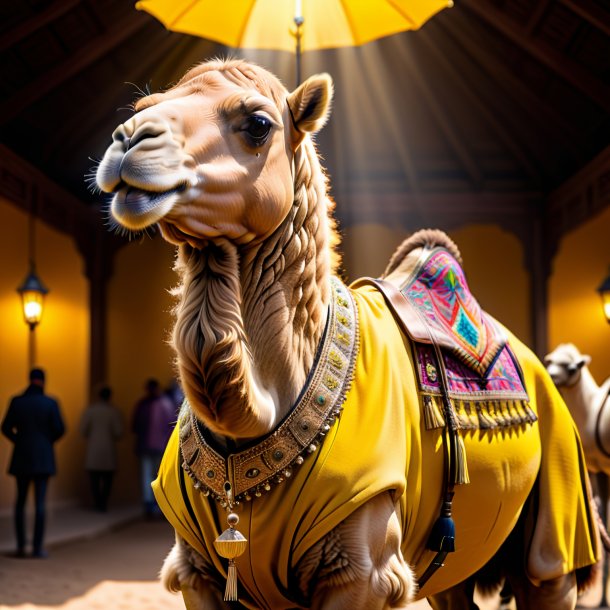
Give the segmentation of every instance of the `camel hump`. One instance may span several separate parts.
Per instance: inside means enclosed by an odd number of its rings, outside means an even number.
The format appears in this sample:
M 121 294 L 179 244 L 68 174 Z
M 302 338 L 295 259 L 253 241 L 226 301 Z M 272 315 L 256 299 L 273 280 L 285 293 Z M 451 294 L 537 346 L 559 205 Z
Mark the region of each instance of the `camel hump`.
M 418 248 L 422 248 L 426 247 L 430 249 L 437 247 L 441 247 L 447 250 L 457 261 L 460 266 L 462 266 L 462 260 L 460 252 L 454 241 L 443 231 L 436 229 L 423 229 L 416 232 L 404 240 L 396 250 L 392 256 L 388 265 L 382 277 L 386 277 L 398 268 L 408 254 Z

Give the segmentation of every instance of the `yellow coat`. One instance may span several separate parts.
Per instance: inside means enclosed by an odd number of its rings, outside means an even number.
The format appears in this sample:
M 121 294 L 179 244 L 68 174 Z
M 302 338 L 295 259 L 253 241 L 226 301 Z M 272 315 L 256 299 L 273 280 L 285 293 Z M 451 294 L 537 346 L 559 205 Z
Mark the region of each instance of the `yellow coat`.
M 443 487 L 443 447 L 440 430 L 425 430 L 412 353 L 380 293 L 369 285 L 353 291 L 359 318 L 360 342 L 354 378 L 341 414 L 318 451 L 305 459 L 292 478 L 267 494 L 239 505 L 239 529 L 249 541 L 245 554 L 237 559 L 241 603 L 248 608 L 269 608 L 274 610 L 305 607 L 292 580 L 296 565 L 307 551 L 358 507 L 377 494 L 389 490 L 400 504 L 403 529 L 402 552 L 419 577 L 434 555 L 424 547 L 432 525 L 438 515 Z M 533 581 L 549 579 L 595 562 L 597 553 L 595 531 L 586 496 L 584 463 L 576 429 L 565 405 L 540 362 L 523 344 L 509 334 L 509 341 L 522 366 L 530 405 L 540 420 L 532 425 L 494 430 L 460 432 L 464 438 L 471 484 L 457 486 L 454 501 L 454 518 L 456 526 L 456 549 L 428 582 L 419 596 L 424 597 L 456 584 L 485 564 L 496 552 L 517 521 L 522 507 L 538 479 L 539 508 L 528 560 L 528 574 Z M 214 551 L 213 540 L 226 528 L 224 510 L 200 493 L 182 469 L 177 429 L 168 445 L 154 490 L 161 509 L 179 534 L 190 546 L 209 558 L 222 577 L 226 577 L 226 563 Z

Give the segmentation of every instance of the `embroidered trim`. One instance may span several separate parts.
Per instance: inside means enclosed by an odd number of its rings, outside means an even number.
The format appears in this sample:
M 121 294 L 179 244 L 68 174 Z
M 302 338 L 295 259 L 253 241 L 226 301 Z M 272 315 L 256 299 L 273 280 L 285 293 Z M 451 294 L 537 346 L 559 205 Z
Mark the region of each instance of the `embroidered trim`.
M 520 367 L 508 344 L 503 347 L 495 362 L 490 366 L 487 376 L 481 377 L 467 368 L 451 354 L 443 353 L 445 373 L 447 377 L 448 397 L 450 406 L 454 415 L 457 429 L 467 430 L 503 428 L 536 422 L 537 417 L 529 405 L 529 398 L 522 381 Z M 426 429 L 444 428 L 446 422 L 443 413 L 442 393 L 439 376 L 444 373 L 437 371 L 430 345 L 416 344 L 414 348 L 417 365 L 418 381 L 422 398 L 424 417 Z
M 309 383 L 291 412 L 275 431 L 254 446 L 224 457 L 210 446 L 198 429 L 194 414 L 190 408 L 180 421 L 180 445 L 183 461 L 182 467 L 192 479 L 196 488 L 206 495 L 217 499 L 224 508 L 230 495 L 237 502 L 257 497 L 270 490 L 272 484 L 281 482 L 292 475 L 292 469 L 301 464 L 307 456 L 315 451 L 339 415 L 352 381 L 359 344 L 359 333 L 357 309 L 349 291 L 337 278 L 331 278 L 332 295 L 329 311 L 328 329 L 323 341 L 317 366 L 310 375 Z
M 417 340 L 428 342 L 428 338 L 432 335 L 437 343 L 449 349 L 466 365 L 481 376 L 485 375 L 506 342 L 504 334 L 482 310 L 479 304 L 470 291 L 462 268 L 452 255 L 441 247 L 435 247 L 414 272 L 414 276 L 400 291 L 410 304 L 419 313 L 419 318 L 412 321 L 416 327 L 409 329 L 411 336 Z

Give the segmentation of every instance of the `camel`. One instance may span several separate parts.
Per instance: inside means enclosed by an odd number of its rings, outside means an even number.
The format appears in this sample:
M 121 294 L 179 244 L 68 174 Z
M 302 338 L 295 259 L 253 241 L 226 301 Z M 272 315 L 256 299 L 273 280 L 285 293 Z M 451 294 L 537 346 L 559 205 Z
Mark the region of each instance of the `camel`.
M 610 471 L 610 377 L 599 387 L 588 367 L 591 361 L 590 356 L 581 353 L 577 347 L 571 343 L 562 343 L 544 357 L 545 366 L 564 399 L 574 419 L 580 434 L 588 470 L 592 475 L 594 494 L 598 502 L 602 521 L 606 526 L 607 522 L 607 507 L 609 495 L 608 478 Z M 608 565 L 606 560 L 603 571 L 601 607 L 607 606 L 607 597 Z
M 610 476 L 610 377 L 599 387 L 588 367 L 591 360 L 590 356 L 581 353 L 576 346 L 570 343 L 564 343 L 559 345 L 543 359 L 548 372 L 562 395 L 574 419 L 580 434 L 588 470 L 593 473 L 603 473 Z
M 99 189 L 111 195 L 110 212 L 119 226 L 137 232 L 156 224 L 164 238 L 177 246 L 173 345 L 185 400 L 153 489 L 160 505 L 177 534 L 160 575 L 167 589 L 181 591 L 187 608 L 195 610 L 235 607 L 278 609 L 297 608 L 371 610 L 408 607 L 413 600 L 427 598 L 435 610 L 477 609 L 472 597 L 476 580 L 490 589 L 504 577 L 511 581 L 519 609 L 574 609 L 578 589 L 586 585 L 597 558 L 597 529 L 591 513 L 581 451 L 574 423 L 543 365 L 515 336 L 483 311 L 468 290 L 457 246 L 442 231 L 422 230 L 401 243 L 381 278 L 364 278 L 348 287 L 339 277 L 338 235 L 328 185 L 312 138 L 328 119 L 333 84 L 328 74 L 313 75 L 291 93 L 264 68 L 239 60 L 213 60 L 192 68 L 170 89 L 137 100 L 134 116 L 118 127 L 95 175 Z M 448 323 L 452 306 L 457 318 Z

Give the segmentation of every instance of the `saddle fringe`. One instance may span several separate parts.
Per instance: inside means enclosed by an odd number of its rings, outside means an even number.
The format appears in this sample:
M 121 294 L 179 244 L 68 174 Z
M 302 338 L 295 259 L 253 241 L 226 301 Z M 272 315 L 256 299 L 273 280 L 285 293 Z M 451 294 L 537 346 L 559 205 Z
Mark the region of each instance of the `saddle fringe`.
M 450 402 L 459 430 L 491 430 L 499 428 L 505 428 L 527 424 L 537 421 L 537 417 L 527 400 L 495 400 L 491 401 L 459 400 L 451 398 Z M 422 411 L 426 430 L 440 429 L 447 425 L 443 413 L 443 401 L 441 396 L 432 394 L 422 394 Z

